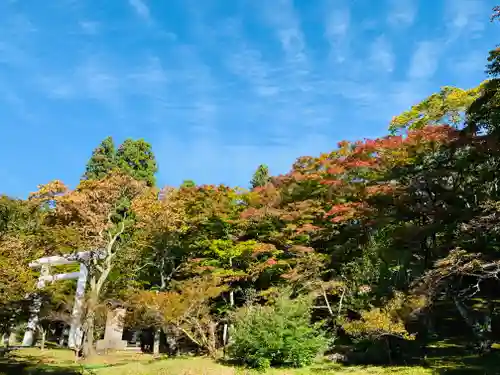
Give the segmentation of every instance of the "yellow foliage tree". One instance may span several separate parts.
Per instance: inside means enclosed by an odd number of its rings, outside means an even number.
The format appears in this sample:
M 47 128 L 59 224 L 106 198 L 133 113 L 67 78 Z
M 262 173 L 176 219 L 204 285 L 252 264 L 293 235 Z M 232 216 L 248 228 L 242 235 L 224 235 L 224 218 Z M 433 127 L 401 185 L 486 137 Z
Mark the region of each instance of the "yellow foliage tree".
M 169 327 L 173 326 L 178 331 L 183 334 L 201 349 L 212 356 L 216 356 L 217 345 L 216 334 L 217 322 L 210 312 L 211 306 L 210 301 L 228 289 L 226 285 L 221 285 L 219 278 L 209 277 L 191 279 L 182 283 L 177 290 L 160 292 L 150 291 L 140 291 L 132 298 L 133 304 L 134 317 L 142 323 L 146 322 L 166 331 Z
M 140 196 L 146 189 L 144 183 L 136 181 L 132 177 L 117 173 L 111 174 L 100 180 L 92 180 L 82 181 L 74 190 L 70 190 L 59 180 L 39 187 L 39 190 L 31 195 L 31 200 L 47 208 L 46 225 L 50 228 L 54 247 L 67 253 L 81 251 L 90 251 L 92 256 L 86 261 L 89 271 L 89 283 L 86 304 L 87 308 L 84 329 L 86 339 L 85 344 L 85 354 L 89 355 L 93 353 L 94 327 L 97 306 L 100 306 L 102 293 L 109 276 L 115 265 L 117 258 L 126 247 L 125 234 L 135 226 L 134 214 L 131 208 L 134 200 Z
M 408 110 L 397 116 L 394 116 L 390 124 L 389 129 L 393 134 L 407 130 L 414 130 L 421 129 L 429 125 L 449 124 L 455 126 L 460 125 L 464 120 L 464 116 L 466 111 L 475 100 L 480 97 L 488 81 L 485 81 L 478 86 L 467 90 L 455 87 L 448 86 L 444 87 L 437 93 L 431 95 L 419 103 L 413 106 Z

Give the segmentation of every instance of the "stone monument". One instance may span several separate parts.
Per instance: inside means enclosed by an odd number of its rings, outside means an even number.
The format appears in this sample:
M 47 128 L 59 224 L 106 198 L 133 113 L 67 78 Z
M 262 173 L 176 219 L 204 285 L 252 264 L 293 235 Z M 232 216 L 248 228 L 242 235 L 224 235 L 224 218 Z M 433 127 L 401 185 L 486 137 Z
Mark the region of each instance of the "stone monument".
M 124 320 L 126 313 L 126 309 L 121 308 L 117 308 L 113 310 L 108 312 L 107 317 L 104 335 L 104 339 L 97 341 L 96 346 L 97 351 L 108 350 L 125 350 L 127 347 L 127 341 L 122 339 L 123 335 L 124 325 Z

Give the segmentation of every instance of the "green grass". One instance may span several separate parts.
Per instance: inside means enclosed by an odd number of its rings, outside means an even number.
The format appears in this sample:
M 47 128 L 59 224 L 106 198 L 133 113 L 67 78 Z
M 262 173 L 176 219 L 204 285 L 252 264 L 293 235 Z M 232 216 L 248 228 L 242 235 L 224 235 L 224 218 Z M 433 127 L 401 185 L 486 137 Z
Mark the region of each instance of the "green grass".
M 251 370 L 223 365 L 207 358 L 194 357 L 182 358 L 154 359 L 151 355 L 125 352 L 110 354 L 75 363 L 72 352 L 67 350 L 60 350 L 54 349 L 41 351 L 37 349 L 23 349 L 9 354 L 9 356 L 0 361 L 0 375 L 21 375 L 25 374 L 40 375 L 48 374 L 59 375 L 74 375 L 80 373 L 84 373 L 100 375 L 157 375 L 251 375 L 260 373 Z M 417 375 L 432 374 L 431 370 L 420 367 L 391 367 L 387 368 L 371 366 L 367 367 L 359 366 L 345 367 L 324 361 L 304 369 L 270 369 L 265 373 L 272 375 L 349 374 L 354 375 L 375 374 L 392 374 L 396 375 L 413 374 Z
M 151 355 L 139 353 L 119 352 L 101 356 L 75 363 L 72 352 L 68 350 L 58 349 L 41 350 L 35 348 L 15 351 L 0 359 L 0 375 L 22 375 L 26 374 L 35 375 L 75 375 L 79 374 L 110 375 L 238 375 L 255 375 L 260 373 L 250 370 L 221 364 L 207 358 L 193 357 L 154 359 Z M 434 347 L 430 347 L 426 361 L 427 366 L 407 366 L 403 367 L 385 366 L 343 366 L 323 360 L 310 367 L 302 369 L 270 369 L 264 374 L 275 375 L 314 375 L 337 374 L 366 375 L 389 374 L 398 375 L 451 374 L 458 375 L 465 374 L 500 374 L 500 355 L 496 352 L 486 357 L 481 357 L 468 354 L 462 348 L 450 343 L 442 342 Z

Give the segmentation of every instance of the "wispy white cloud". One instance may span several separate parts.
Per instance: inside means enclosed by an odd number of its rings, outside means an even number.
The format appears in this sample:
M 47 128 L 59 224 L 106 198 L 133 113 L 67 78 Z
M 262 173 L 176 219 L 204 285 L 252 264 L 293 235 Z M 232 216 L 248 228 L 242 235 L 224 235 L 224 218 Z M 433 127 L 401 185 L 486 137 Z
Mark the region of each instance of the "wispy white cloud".
M 173 86 L 181 79 L 193 106 L 190 115 L 189 138 L 179 140 L 167 132 L 158 138 L 163 140 L 161 160 L 171 160 L 176 151 L 182 149 L 185 154 L 196 155 L 196 160 L 187 159 L 182 162 L 185 176 L 177 179 L 187 178 L 193 169 L 206 182 L 224 170 L 225 174 L 241 180 L 250 175 L 259 162 L 268 162 L 276 172 L 283 173 L 299 154 L 314 153 L 314 148 L 327 143 L 327 138 L 321 130 L 333 119 L 334 105 L 326 100 L 331 94 L 327 79 L 312 74 L 318 68 L 309 51 L 299 17 L 291 2 L 283 1 L 278 4 L 267 2 L 254 3 L 250 5 L 258 21 L 270 29 L 275 40 L 282 48 L 272 59 L 262 53 L 261 46 L 251 39 L 240 17 L 219 21 L 216 31 L 208 26 L 203 13 L 195 11 L 190 15 L 191 29 L 200 44 L 200 48 L 208 54 L 216 53 L 227 73 L 222 81 L 202 60 L 196 50 L 188 49 L 181 59 L 186 70 L 175 72 Z M 193 82 L 188 76 L 188 72 L 194 72 Z M 221 125 L 228 122 L 228 126 L 221 130 Z
M 345 80 L 339 79 L 332 82 L 332 93 L 344 98 L 350 101 L 356 102 L 358 106 L 362 107 L 368 105 L 371 105 L 375 101 L 379 94 L 379 92 L 373 84 L 367 82 L 363 82 L 351 80 Z
M 412 80 L 407 80 L 405 81 L 393 82 L 387 90 L 387 100 L 381 103 L 384 107 L 385 113 L 387 119 L 392 116 L 398 114 L 395 110 L 396 107 L 401 110 L 405 110 L 423 99 L 433 91 L 430 90 L 438 90 L 424 81 Z
M 418 44 L 412 55 L 408 75 L 409 79 L 429 79 L 434 75 L 438 67 L 439 62 L 440 52 L 438 43 L 431 41 L 423 41 L 418 43 Z
M 89 59 L 77 68 L 76 73 L 76 78 L 79 85 L 78 89 L 82 89 L 90 98 L 116 105 L 119 101 L 119 91 L 120 85 L 119 78 L 102 63 L 97 59 Z
M 347 33 L 349 29 L 350 23 L 350 12 L 348 8 L 341 5 L 340 7 L 334 2 L 327 3 L 330 8 L 327 14 L 325 33 L 328 39 L 334 39 L 340 37 L 344 37 Z
M 137 14 L 137 15 L 147 21 L 151 21 L 151 15 L 150 10 L 148 6 L 145 2 L 144 0 L 129 0 L 130 5 L 134 10 Z
M 191 112 L 187 120 L 194 136 L 201 139 L 209 137 L 218 138 L 218 133 L 217 122 L 220 108 L 226 105 L 225 100 L 227 93 L 224 93 L 224 87 L 216 81 L 209 66 L 201 60 L 200 55 L 197 50 L 186 46 L 178 49 L 179 59 L 182 63 L 181 67 L 172 73 L 176 78 L 172 85 L 185 85 L 184 90 L 184 94 L 180 101 L 180 105 L 186 101 L 192 105 Z
M 221 183 L 232 185 L 234 180 L 241 181 L 241 185 L 247 187 L 252 174 L 259 164 L 265 163 L 270 166 L 271 173 L 278 174 L 287 172 L 298 156 L 307 155 L 317 155 L 317 150 L 330 150 L 334 145 L 328 141 L 328 138 L 312 134 L 310 135 L 305 134 L 302 138 L 289 141 L 285 144 L 275 144 L 266 142 L 244 143 L 224 143 L 219 140 L 208 138 L 191 140 L 168 137 L 163 138 L 159 145 L 157 155 L 164 172 L 169 174 L 168 179 L 179 183 L 183 180 L 197 176 L 195 183 Z M 171 160 L 176 160 L 176 169 L 168 169 L 166 163 Z M 192 156 L 180 158 L 177 155 Z
M 371 45 L 370 50 L 370 59 L 374 66 L 380 70 L 386 72 L 391 73 L 394 69 L 395 61 L 395 57 L 390 43 L 385 36 L 378 36 Z
M 257 96 L 269 98 L 274 96 L 280 92 L 280 86 L 275 83 L 272 78 L 273 70 L 264 60 L 260 51 L 250 46 L 247 41 L 236 38 L 234 47 L 227 55 L 227 57 L 224 61 L 229 71 L 241 78 L 249 84 Z M 238 32 L 238 29 L 232 30 Z M 233 35 L 239 35 L 237 33 Z
M 99 31 L 100 24 L 98 22 L 92 21 L 80 21 L 79 24 L 80 27 L 85 34 L 94 35 L 98 33 Z
M 31 55 L 21 46 L 5 39 L 4 40 L 0 39 L 0 62 L 8 66 L 19 68 L 22 67 L 26 67 L 32 65 L 32 61 L 30 61 Z
M 27 16 L 16 12 L 14 15 L 5 19 L 0 18 L 0 22 L 3 24 L 2 33 L 0 33 L 0 63 L 9 68 L 17 70 L 30 69 L 35 69 L 40 59 L 38 56 L 32 54 L 32 50 L 36 45 L 34 42 L 40 33 L 39 29 L 33 21 Z
M 6 111 L 12 111 L 22 119 L 25 123 L 32 124 L 35 119 L 33 115 L 25 101 L 20 95 L 16 93 L 15 88 L 0 84 L 0 101 L 8 105 Z
M 299 16 L 296 11 L 292 0 L 275 0 L 277 1 L 267 3 L 262 8 L 265 17 L 269 23 L 274 29 L 289 64 L 293 65 L 295 69 L 301 69 L 296 73 L 302 73 L 307 74 L 309 67 L 307 66 L 308 62 L 306 42 L 301 27 Z
M 473 38 L 479 36 L 485 28 L 492 6 L 488 6 L 488 2 L 485 0 L 446 0 L 444 6 L 444 22 L 448 29 L 451 39 L 455 39 L 465 35 L 469 38 Z
M 387 18 L 388 23 L 393 26 L 401 26 L 406 27 L 412 25 L 414 22 L 417 12 L 418 1 L 412 0 L 388 0 L 389 12 Z
M 326 16 L 325 23 L 325 29 L 324 34 L 330 46 L 330 55 L 331 59 L 340 63 L 346 60 L 347 56 L 349 53 L 349 47 L 350 39 L 348 33 L 350 30 L 351 19 L 350 10 L 344 2 L 327 1 L 325 5 L 325 12 Z
M 20 36 L 23 35 L 25 36 L 31 33 L 38 31 L 38 29 L 35 25 L 30 18 L 25 15 L 19 13 L 9 18 L 8 24 L 8 28 L 7 32 L 14 32 Z
M 276 41 L 280 44 L 282 53 L 273 60 L 267 61 L 248 38 L 243 29 L 238 23 L 232 23 L 237 26 L 229 30 L 231 51 L 224 59 L 233 73 L 250 83 L 253 90 L 257 94 L 257 98 L 249 98 L 249 101 L 254 102 L 249 110 L 254 110 L 263 116 L 265 120 L 276 125 L 268 128 L 266 132 L 271 139 L 281 142 L 285 139 L 290 137 L 301 128 L 307 128 L 309 132 L 320 132 L 326 121 L 327 113 L 332 113 L 333 109 L 331 104 L 327 108 L 327 104 L 317 99 L 325 95 L 328 88 L 327 83 L 327 78 L 314 74 L 317 69 L 317 64 L 308 46 L 302 26 L 302 21 L 292 1 L 286 0 L 281 0 L 277 2 L 260 2 L 255 9 L 260 22 L 271 29 Z M 291 127 L 277 125 L 297 123 L 300 118 L 304 119 L 299 128 L 295 128 L 290 132 Z
M 34 82 L 39 90 L 50 98 L 61 100 L 89 100 L 98 103 L 107 109 L 118 113 L 123 107 L 123 101 L 124 93 L 121 89 L 123 80 L 118 69 L 98 56 L 91 56 L 89 55 L 75 66 L 67 70 L 49 74 L 46 72 L 38 72 Z
M 175 1 L 158 3 L 146 0 L 129 0 L 119 4 L 140 22 L 131 24 L 129 18 L 103 21 L 79 1 L 61 0 L 57 7 L 58 12 L 71 6 L 72 18 L 56 26 L 64 40 L 54 40 L 54 31 L 41 26 L 47 24 L 34 12 L 16 18 L 14 11 L 5 32 L 0 35 L 0 102 L 19 123 L 39 122 L 55 124 L 70 123 L 94 142 L 105 133 L 121 138 L 131 136 L 145 137 L 152 142 L 161 167 L 160 182 L 178 183 L 192 177 L 198 182 L 244 184 L 259 163 L 268 163 L 273 173 L 285 173 L 297 156 L 331 150 L 340 138 L 352 139 L 383 135 L 390 117 L 446 84 L 461 84 L 464 75 L 478 77 L 473 68 L 485 56 L 478 57 L 482 46 L 474 46 L 474 55 L 445 42 L 455 29 L 464 34 L 479 20 L 478 12 L 468 10 L 467 0 L 453 0 L 461 3 L 441 16 L 447 20 L 445 35 L 431 34 L 444 26 L 427 23 L 422 17 L 422 27 L 410 28 L 416 22 L 417 2 L 408 0 L 388 1 L 389 7 L 360 7 L 361 3 L 349 0 L 323 0 L 319 3 L 287 0 L 233 0 L 230 7 L 222 9 L 216 1 Z M 131 26 L 134 32 L 125 45 L 117 42 L 116 35 L 131 35 Z M 173 13 L 185 15 L 182 25 L 168 19 Z M 418 39 L 413 51 L 408 53 L 403 42 Z M 157 5 L 162 17 L 156 17 L 150 6 Z M 0 1 L 0 22 L 5 11 Z M 90 151 L 87 143 L 78 153 Z M 22 112 L 31 113 L 31 119 L 22 117 Z M 426 35 L 413 34 L 425 28 Z
M 147 90 L 145 91 L 149 92 L 151 88 L 156 87 L 162 87 L 168 83 L 169 79 L 166 71 L 161 60 L 158 56 L 150 56 L 145 64 L 136 69 L 132 72 L 127 75 L 127 80 L 131 80 L 134 84 L 134 89 L 140 89 L 142 84 Z
M 474 50 L 461 55 L 455 58 L 447 60 L 448 65 L 450 70 L 454 72 L 456 76 L 463 77 L 477 72 L 481 67 L 486 65 L 486 55 L 485 51 L 481 50 Z

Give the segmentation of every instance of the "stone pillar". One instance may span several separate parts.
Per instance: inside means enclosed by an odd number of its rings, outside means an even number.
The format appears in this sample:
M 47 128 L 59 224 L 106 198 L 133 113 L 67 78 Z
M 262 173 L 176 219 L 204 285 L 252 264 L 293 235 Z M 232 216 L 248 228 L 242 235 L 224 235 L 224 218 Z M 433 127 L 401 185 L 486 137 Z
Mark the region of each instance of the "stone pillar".
M 59 338 L 59 345 L 60 347 L 64 347 L 65 343 L 67 340 L 66 338 L 68 337 L 69 339 L 69 331 L 70 331 L 68 327 L 64 326 L 61 332 L 61 334 Z
M 10 346 L 14 346 L 18 344 L 18 342 L 17 335 L 15 331 L 14 331 L 10 333 L 9 338 L 9 344 Z
M 104 339 L 97 341 L 96 347 L 97 351 L 110 349 L 115 350 L 125 350 L 127 346 L 127 340 L 122 340 L 124 320 L 127 309 L 119 308 L 112 311 L 108 312 L 104 336 Z
M 82 344 L 83 339 L 82 324 L 82 316 L 85 292 L 86 285 L 88 276 L 88 269 L 84 263 L 80 263 L 80 270 L 78 278 L 73 309 L 72 314 L 72 320 L 69 332 L 68 339 L 68 347 L 72 349 L 78 349 Z
M 40 297 L 37 292 L 34 299 L 30 318 L 28 322 L 26 331 L 23 339 L 22 346 L 30 346 L 34 345 L 35 333 L 38 327 L 39 318 L 39 314 L 41 307 L 42 302 Z M 42 265 L 39 279 L 37 285 L 37 289 L 41 289 L 45 287 L 45 282 L 44 277 L 50 275 L 50 269 L 48 265 Z

